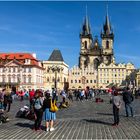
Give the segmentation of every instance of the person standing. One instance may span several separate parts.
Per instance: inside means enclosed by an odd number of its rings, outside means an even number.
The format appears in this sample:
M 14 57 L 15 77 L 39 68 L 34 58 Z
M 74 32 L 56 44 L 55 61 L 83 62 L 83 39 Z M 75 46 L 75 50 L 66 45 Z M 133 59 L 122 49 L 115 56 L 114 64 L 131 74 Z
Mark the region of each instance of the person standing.
M 36 90 L 34 100 L 33 106 L 35 115 L 36 115 L 34 126 L 33 130 L 34 128 L 36 131 L 41 129 L 40 126 L 41 128 L 41 124 L 43 112 L 42 108 L 43 102 L 42 98 L 39 96 L 41 95 L 40 92 L 42 91 Z
M 35 93 L 34 89 L 30 90 L 29 91 L 29 99 L 30 105 L 30 109 L 32 109 L 34 100 L 32 99 L 34 99 L 34 95 Z
M 51 99 L 52 101 L 50 94 L 48 90 L 46 93 L 45 91 L 45 97 L 46 97 L 43 103 L 43 110 L 45 113 L 44 114 L 44 118 L 46 122 L 45 126 L 46 124 L 46 129 L 47 133 L 49 131 L 54 131 L 54 125 L 53 127 L 54 123 L 54 120 L 56 120 L 56 113 L 55 112 L 51 112 L 50 110 L 51 106 Z
M 116 126 L 119 125 L 119 120 L 120 122 L 119 116 L 119 112 L 121 105 L 121 99 L 118 95 L 118 92 L 116 91 L 114 91 L 113 98 L 112 97 L 113 108 L 114 122 L 112 125 L 112 126 Z
M 3 104 L 5 112 L 8 104 L 8 108 L 7 112 L 9 112 L 11 107 L 12 101 L 12 99 L 11 92 L 7 90 L 4 95 L 4 103 Z
M 132 103 L 134 99 L 134 98 L 128 86 L 123 93 L 123 100 L 125 104 L 126 116 L 127 117 L 129 117 L 129 113 L 130 115 L 129 110 L 131 113 L 131 117 L 135 116 L 134 115 L 132 104 Z

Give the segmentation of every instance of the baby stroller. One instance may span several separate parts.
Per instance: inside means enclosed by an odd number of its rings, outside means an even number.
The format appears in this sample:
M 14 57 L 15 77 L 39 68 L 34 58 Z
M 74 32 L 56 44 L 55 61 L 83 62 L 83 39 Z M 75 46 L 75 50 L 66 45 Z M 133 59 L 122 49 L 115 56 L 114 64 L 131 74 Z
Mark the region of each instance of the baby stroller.
M 23 106 L 25 107 L 20 108 L 18 112 L 16 113 L 16 117 L 21 118 L 26 118 L 27 115 L 29 111 L 30 111 L 28 106 Z
M 8 117 L 4 112 L 0 112 L 0 124 L 5 123 L 9 121 Z
M 8 117 L 4 111 L 2 102 L 0 102 L 0 124 L 5 123 L 9 120 Z
M 24 106 L 23 108 L 20 108 L 16 115 L 16 117 L 21 118 L 25 118 L 30 120 L 34 120 L 35 119 L 35 115 L 33 110 L 30 110 L 28 106 Z

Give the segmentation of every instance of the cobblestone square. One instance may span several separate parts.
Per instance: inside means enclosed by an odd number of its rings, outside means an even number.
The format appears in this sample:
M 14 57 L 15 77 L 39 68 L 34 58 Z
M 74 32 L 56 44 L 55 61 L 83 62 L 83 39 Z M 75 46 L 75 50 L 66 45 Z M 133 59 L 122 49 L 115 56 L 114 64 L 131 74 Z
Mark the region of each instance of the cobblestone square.
M 79 101 L 75 101 L 71 103 L 70 107 L 66 109 L 62 109 L 57 112 L 57 119 L 55 122 L 55 131 L 51 132 L 47 132 L 43 130 L 42 130 L 38 132 L 32 130 L 31 127 L 33 126 L 34 122 L 26 119 L 16 118 L 15 119 L 15 115 L 19 108 L 28 103 L 26 102 L 28 101 L 19 102 L 21 101 L 14 101 L 12 105 L 11 112 L 10 110 L 9 115 L 10 121 L 1 125 L 0 126 L 0 139 L 140 139 L 140 112 L 139 108 L 140 104 L 140 99 L 136 99 L 133 103 L 134 108 L 135 112 L 135 116 L 134 118 L 130 117 L 125 117 L 125 113 L 124 106 L 123 104 L 120 113 L 120 125 L 117 127 L 112 127 L 113 119 L 112 110 L 112 106 L 109 102 L 109 99 L 107 95 L 102 95 L 101 98 L 103 98 L 105 102 L 101 103 L 95 103 L 95 99 L 81 102 Z M 43 120 L 42 123 L 42 128 L 45 129 L 45 124 Z

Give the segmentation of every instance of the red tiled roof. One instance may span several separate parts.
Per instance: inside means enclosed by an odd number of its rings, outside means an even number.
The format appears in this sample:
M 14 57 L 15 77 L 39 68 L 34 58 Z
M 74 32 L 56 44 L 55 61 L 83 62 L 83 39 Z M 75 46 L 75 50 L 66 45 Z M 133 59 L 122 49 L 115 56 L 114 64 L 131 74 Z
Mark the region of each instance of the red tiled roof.
M 35 59 L 35 60 L 37 59 L 33 57 L 32 54 L 26 53 L 0 53 L 0 60 L 1 58 L 4 59 L 14 59 L 15 57 L 16 60 L 27 59 Z
M 35 66 L 42 68 L 42 67 L 39 66 L 39 62 L 35 57 L 34 58 L 32 54 L 28 53 L 0 53 L 0 59 L 2 59 L 4 63 L 4 60 L 10 60 L 10 61 L 15 59 L 16 60 L 20 62 L 20 63 L 24 65 L 24 60 L 26 59 L 30 59 L 31 61 L 31 63 L 30 64 L 26 64 L 26 65 L 30 65 Z

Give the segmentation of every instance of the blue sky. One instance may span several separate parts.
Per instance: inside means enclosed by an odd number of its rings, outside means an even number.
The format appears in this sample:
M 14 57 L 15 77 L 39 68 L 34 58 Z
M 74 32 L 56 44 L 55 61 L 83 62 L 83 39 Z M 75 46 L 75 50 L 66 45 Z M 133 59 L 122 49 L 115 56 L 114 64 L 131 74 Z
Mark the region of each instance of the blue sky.
M 94 1 L 83 1 L 79 2 L 71 1 L 68 2 L 64 1 L 59 2 L 57 1 L 49 2 L 45 1 L 39 2 L 30 2 L 0 2 L 0 52 L 23 52 L 36 53 L 38 59 L 43 60 L 47 60 L 54 49 L 60 49 L 62 53 L 64 59 L 67 64 L 71 67 L 78 64 L 78 60 L 80 48 L 80 43 L 79 34 L 86 12 L 86 6 L 87 4 L 88 14 L 93 35 L 94 36 L 98 36 L 100 41 L 100 32 L 103 26 L 105 20 L 106 12 L 106 5 L 108 4 L 109 15 L 114 32 L 115 36 L 114 43 L 114 49 L 116 61 L 117 63 L 122 62 L 126 63 L 130 61 L 138 68 L 140 68 L 140 17 L 140 2 L 136 1 L 124 2 L 120 1 L 116 2 L 108 2 L 104 1 L 100 2 Z

